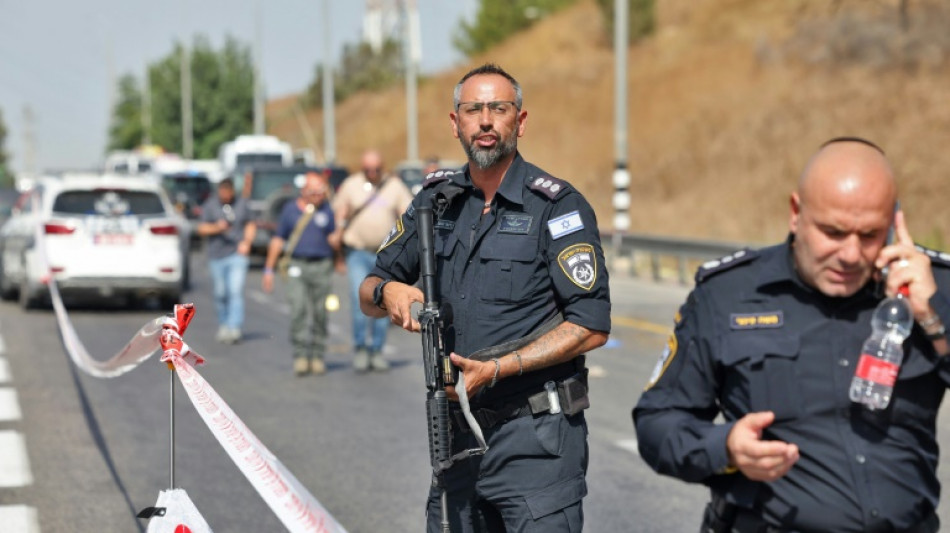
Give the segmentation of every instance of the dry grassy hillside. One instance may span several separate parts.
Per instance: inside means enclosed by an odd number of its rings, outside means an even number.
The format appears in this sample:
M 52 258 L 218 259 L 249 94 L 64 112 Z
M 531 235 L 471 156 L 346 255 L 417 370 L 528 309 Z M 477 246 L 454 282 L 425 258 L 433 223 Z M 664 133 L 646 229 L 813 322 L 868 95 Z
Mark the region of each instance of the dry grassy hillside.
M 950 225 L 950 210 L 943 208 L 949 188 L 943 173 L 950 169 L 950 152 L 944 145 L 950 121 L 950 107 L 945 96 L 950 85 L 950 46 L 927 33 L 928 24 L 946 13 L 913 11 L 925 2 L 914 2 L 908 31 L 901 31 L 894 0 L 658 0 L 659 24 L 657 34 L 629 49 L 629 157 L 633 183 L 632 232 L 754 242 L 781 240 L 787 229 L 787 197 L 806 159 L 821 142 L 836 135 L 861 135 L 884 146 L 900 176 L 902 201 L 916 239 L 943 248 Z M 486 61 L 497 62 L 514 74 L 523 86 L 529 127 L 519 147 L 527 158 L 556 175 L 569 180 L 588 196 L 598 212 L 602 229 L 611 227 L 610 175 L 613 164 L 613 54 L 601 28 L 601 17 L 592 0 L 580 2 L 456 70 L 442 73 L 419 85 L 420 154 L 463 160 L 462 150 L 449 131 L 452 86 L 468 68 Z M 406 146 L 404 92 L 401 87 L 377 94 L 358 94 L 336 108 L 338 160 L 354 168 L 364 147 L 378 146 L 392 163 L 403 158 Z M 300 115 L 293 113 L 295 96 L 269 103 L 270 131 L 300 146 L 307 146 Z M 308 112 L 306 118 L 320 142 L 321 114 Z

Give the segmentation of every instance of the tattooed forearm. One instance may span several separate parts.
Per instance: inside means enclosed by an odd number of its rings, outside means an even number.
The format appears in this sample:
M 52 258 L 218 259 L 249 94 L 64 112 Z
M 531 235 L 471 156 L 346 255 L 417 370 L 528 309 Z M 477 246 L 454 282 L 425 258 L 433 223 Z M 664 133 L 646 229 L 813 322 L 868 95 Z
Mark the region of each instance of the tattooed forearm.
M 607 339 L 607 333 L 589 330 L 585 327 L 568 322 L 564 322 L 554 329 L 526 347 L 518 350 L 521 357 L 521 367 L 519 368 L 516 356 L 506 356 L 505 366 L 514 371 L 507 375 L 517 374 L 519 370 L 523 372 L 530 372 L 568 361 L 580 354 L 594 349 L 604 344 Z

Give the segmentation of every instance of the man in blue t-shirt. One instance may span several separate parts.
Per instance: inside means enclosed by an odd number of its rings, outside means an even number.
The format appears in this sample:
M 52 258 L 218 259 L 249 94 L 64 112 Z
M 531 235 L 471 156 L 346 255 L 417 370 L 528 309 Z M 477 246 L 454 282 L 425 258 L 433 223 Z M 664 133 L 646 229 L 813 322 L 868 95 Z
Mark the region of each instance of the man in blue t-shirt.
M 328 242 L 328 237 L 335 229 L 334 215 L 326 199 L 329 185 L 328 178 L 316 172 L 306 173 L 306 180 L 297 199 L 286 204 L 281 212 L 276 231 L 269 244 L 262 283 L 264 292 L 269 292 L 273 289 L 274 269 L 279 256 L 283 253 L 290 256 L 289 266 L 283 274 L 291 313 L 290 335 L 293 348 L 293 367 L 296 375 L 301 376 L 309 373 L 322 374 L 326 371 L 324 360 L 327 331 L 327 316 L 325 300 L 330 291 L 333 268 L 333 251 Z

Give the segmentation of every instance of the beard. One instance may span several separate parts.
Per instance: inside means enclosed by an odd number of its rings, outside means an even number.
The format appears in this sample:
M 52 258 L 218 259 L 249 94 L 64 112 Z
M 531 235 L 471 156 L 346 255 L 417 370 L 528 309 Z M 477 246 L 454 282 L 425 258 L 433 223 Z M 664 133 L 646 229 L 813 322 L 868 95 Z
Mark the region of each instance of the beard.
M 465 152 L 470 162 L 480 169 L 487 169 L 493 166 L 503 159 L 515 152 L 517 148 L 517 136 L 512 135 L 506 139 L 499 136 L 499 140 L 493 148 L 483 148 L 478 146 L 474 143 L 474 139 L 466 139 L 460 136 L 460 141 Z M 480 135 L 485 132 L 479 132 Z

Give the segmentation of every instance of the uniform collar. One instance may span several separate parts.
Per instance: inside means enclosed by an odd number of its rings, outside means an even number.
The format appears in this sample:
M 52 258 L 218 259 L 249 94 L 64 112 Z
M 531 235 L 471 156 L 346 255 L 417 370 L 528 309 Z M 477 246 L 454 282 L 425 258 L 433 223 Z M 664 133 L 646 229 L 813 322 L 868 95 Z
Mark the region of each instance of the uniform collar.
M 794 234 L 789 233 L 784 243 L 768 248 L 763 251 L 765 263 L 759 273 L 757 287 L 761 288 L 774 283 L 791 282 L 802 289 L 827 298 L 835 298 L 822 295 L 820 291 L 806 284 L 796 270 L 793 248 Z M 870 281 L 851 297 L 873 294 L 875 289 L 875 282 Z
M 515 156 L 511 163 L 496 192 L 507 200 L 518 205 L 523 205 L 523 193 L 525 186 L 525 177 L 527 170 L 527 164 L 518 151 Z M 474 188 L 469 171 L 469 162 L 462 167 L 463 172 L 453 175 L 450 179 L 459 185 L 468 188 Z

